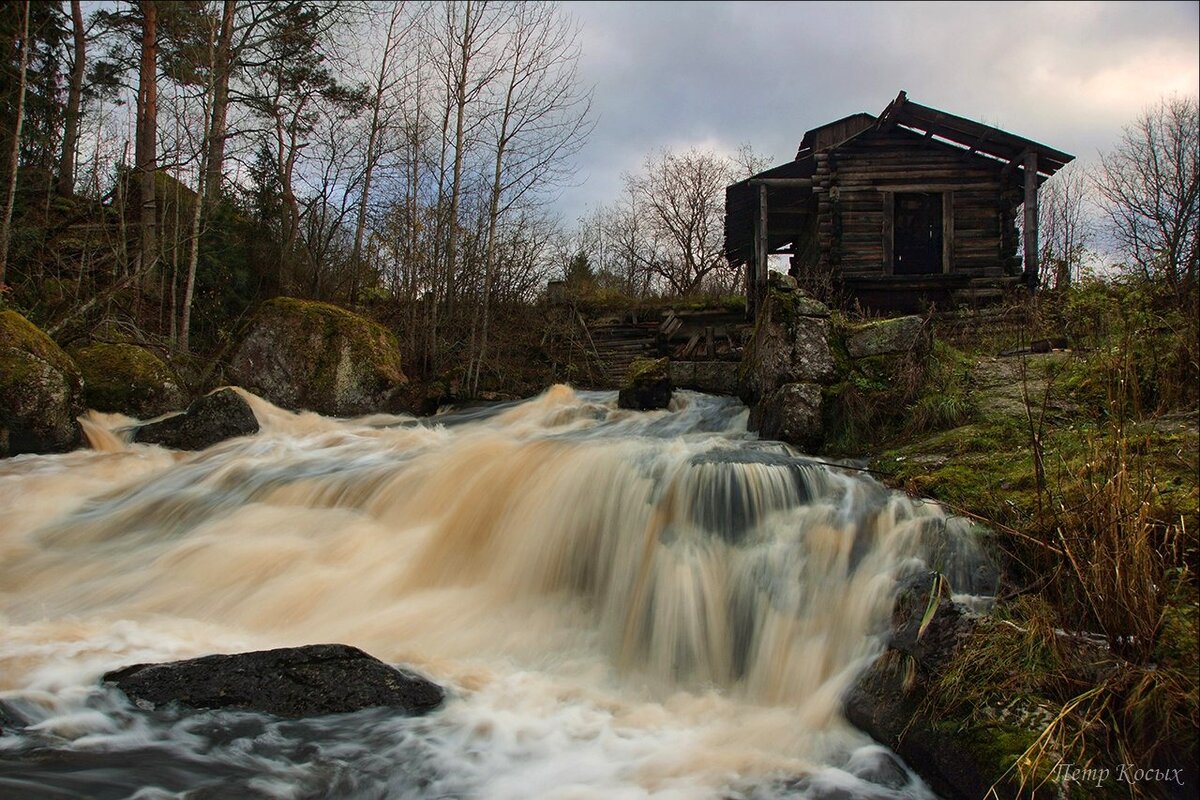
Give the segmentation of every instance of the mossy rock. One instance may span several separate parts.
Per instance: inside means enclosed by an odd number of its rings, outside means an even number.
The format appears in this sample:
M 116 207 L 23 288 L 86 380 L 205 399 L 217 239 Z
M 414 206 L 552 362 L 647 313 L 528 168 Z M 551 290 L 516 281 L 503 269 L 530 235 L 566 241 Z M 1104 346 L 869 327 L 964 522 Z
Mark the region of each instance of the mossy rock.
M 668 357 L 656 359 L 636 359 L 628 367 L 623 385 L 618 394 L 618 407 L 637 410 L 650 410 L 666 408 L 670 402 L 672 387 Z
M 912 352 L 924 353 L 928 348 L 930 336 L 923 319 L 917 316 L 905 316 L 870 322 L 854 327 L 847 333 L 846 346 L 849 356 L 856 359 L 869 357 Z
M 79 368 L 51 338 L 15 311 L 2 311 L 0 315 L 0 457 L 28 453 L 60 452 L 74 448 L 80 442 L 80 431 L 76 418 L 83 410 L 82 398 L 83 382 Z
M 350 416 L 372 412 L 398 410 L 400 391 L 408 381 L 402 372 L 397 337 L 377 323 L 330 304 L 280 296 L 262 305 L 251 321 L 248 332 L 229 363 L 229 376 L 240 386 L 284 408 L 309 410 L 332 416 Z
M 787 291 L 773 289 L 768 292 L 762 309 L 757 315 L 754 331 L 742 359 L 738 373 L 743 398 L 752 403 L 788 383 L 832 383 L 836 378 L 836 365 L 832 346 L 830 313 L 827 307 L 800 291 Z
M 84 400 L 88 407 L 102 412 L 118 412 L 141 418 L 146 418 L 181 409 L 185 404 L 186 397 L 175 376 L 166 364 L 146 349 L 133 344 L 115 343 L 97 343 L 73 350 L 71 354 L 82 372 L 84 380 Z

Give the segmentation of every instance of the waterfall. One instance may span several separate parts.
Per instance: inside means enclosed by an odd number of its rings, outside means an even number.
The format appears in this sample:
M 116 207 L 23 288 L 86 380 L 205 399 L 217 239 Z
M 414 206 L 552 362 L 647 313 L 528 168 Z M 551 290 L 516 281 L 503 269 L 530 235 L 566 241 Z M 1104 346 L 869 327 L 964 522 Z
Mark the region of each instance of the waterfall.
M 154 786 L 169 796 L 209 781 L 270 797 L 817 797 L 837 786 L 853 797 L 927 797 L 923 784 L 840 718 L 840 695 L 884 646 L 894 589 L 903 574 L 935 565 L 965 592 L 982 557 L 967 526 L 931 504 L 912 501 L 851 470 L 832 468 L 746 433 L 746 408 L 733 400 L 681 391 L 668 411 L 642 413 L 618 410 L 611 393 L 577 392 L 559 385 L 532 400 L 417 419 L 400 415 L 338 420 L 287 412 L 247 394 L 263 431 L 190 455 L 126 442 L 127 417 L 94 416 L 85 428 L 94 450 L 0 461 L 0 700 L 24 714 L 65 753 L 105 755 L 105 766 L 73 777 L 94 783 L 79 796 L 133 796 L 130 787 Z M 107 668 L 209 653 L 333 641 L 356 645 L 385 660 L 415 667 L 447 686 L 452 696 L 444 710 L 420 720 L 392 719 L 381 711 L 287 723 L 246 712 L 140 713 L 96 680 Z M 21 737 L 0 738 L 0 790 L 30 772 Z M 869 778 L 883 758 L 902 778 L 886 786 Z M 62 788 L 65 776 L 43 769 L 36 780 Z

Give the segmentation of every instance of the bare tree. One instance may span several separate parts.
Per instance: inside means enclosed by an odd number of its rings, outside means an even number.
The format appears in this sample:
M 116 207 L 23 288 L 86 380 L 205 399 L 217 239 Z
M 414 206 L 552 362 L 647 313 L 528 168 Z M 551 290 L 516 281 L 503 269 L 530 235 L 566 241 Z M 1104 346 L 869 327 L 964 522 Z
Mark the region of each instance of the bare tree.
M 157 160 L 157 6 L 155 0 L 141 0 L 142 30 L 138 92 L 135 152 L 135 167 L 138 177 L 140 201 L 140 260 L 137 272 L 148 273 L 157 261 L 155 178 Z
M 1067 288 L 1079 276 L 1091 236 L 1091 228 L 1086 211 L 1089 186 L 1084 174 L 1073 164 L 1059 171 L 1042 189 L 1038 204 L 1040 249 L 1038 263 L 1042 265 L 1042 288 Z
M 645 266 L 662 277 L 676 294 L 687 294 L 697 291 L 715 279 L 718 285 L 711 288 L 725 289 L 736 276 L 730 274 L 723 252 L 724 189 L 734 181 L 737 173 L 731 161 L 714 153 L 691 149 L 681 154 L 662 152 L 647 158 L 641 176 L 625 176 L 651 228 L 667 245 L 666 259 L 651 261 L 642 257 Z
M 349 299 L 352 304 L 357 302 L 361 271 L 361 263 L 366 223 L 373 177 L 380 158 L 380 141 L 383 134 L 385 96 L 391 92 L 397 81 L 395 70 L 397 51 L 408 28 L 402 24 L 406 11 L 404 2 L 396 2 L 391 8 L 381 57 L 370 101 L 371 112 L 362 182 L 362 190 L 359 202 L 351 260 L 351 280 Z
M 76 150 L 78 146 L 82 100 L 82 89 L 86 66 L 86 39 L 83 16 L 80 0 L 70 0 L 73 39 L 72 62 L 67 103 L 64 118 L 64 132 L 59 167 L 57 190 L 60 195 L 69 196 L 74 192 Z
M 507 45 L 501 59 L 506 66 L 502 103 L 496 116 L 493 170 L 488 202 L 484 263 L 485 280 L 480 311 L 480 336 L 472 379 L 468 360 L 468 374 L 474 392 L 478 390 L 479 372 L 487 351 L 490 319 L 490 304 L 496 280 L 497 229 L 502 215 L 522 201 L 536 186 L 543 191 L 553 184 L 586 139 L 591 95 L 581 89 L 576 70 L 579 57 L 578 29 L 552 5 L 522 1 L 513 8 Z
M 1149 280 L 1162 280 L 1180 298 L 1196 290 L 1198 259 L 1197 240 L 1200 223 L 1200 121 L 1197 97 L 1162 100 L 1125 128 L 1122 140 L 1113 151 L 1103 156 L 1093 179 L 1113 238 L 1131 261 L 1130 267 Z
M 227 132 L 227 121 L 230 96 L 229 88 L 236 57 L 234 50 L 234 26 L 237 9 L 237 0 L 223 0 L 220 34 L 212 50 L 210 83 L 211 105 L 207 127 L 207 138 L 204 162 L 203 192 L 209 202 L 215 202 L 220 196 L 223 173 Z
M 23 23 L 19 39 L 20 57 L 16 110 L 11 149 L 9 155 L 8 185 L 6 191 L 2 216 L 0 220 L 0 289 L 5 283 L 9 246 L 20 150 L 20 143 L 24 111 L 30 46 L 29 37 L 29 28 L 30 6 L 29 0 L 25 0 L 23 14 Z

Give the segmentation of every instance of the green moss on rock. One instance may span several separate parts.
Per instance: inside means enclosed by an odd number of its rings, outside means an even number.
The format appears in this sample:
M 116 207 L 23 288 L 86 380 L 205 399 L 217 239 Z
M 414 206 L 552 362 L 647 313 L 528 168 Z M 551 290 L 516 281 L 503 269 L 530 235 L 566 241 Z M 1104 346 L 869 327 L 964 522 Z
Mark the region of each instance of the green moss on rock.
M 656 359 L 636 359 L 629 364 L 623 385 L 627 388 L 631 388 L 640 382 L 658 380 L 669 377 L 669 361 L 667 357 Z
M 238 384 L 282 407 L 343 416 L 393 409 L 398 389 L 408 381 L 402 372 L 397 338 L 381 325 L 333 305 L 319 302 L 282 297 L 264 303 L 253 319 L 246 336 L 230 363 L 230 374 Z
M 81 402 L 82 378 L 74 362 L 43 332 L 15 311 L 2 311 L 0 315 L 0 456 L 34 452 L 55 452 L 69 449 L 78 444 L 80 433 L 75 418 L 83 410 Z
M 639 410 L 649 410 L 666 408 L 669 404 L 672 392 L 672 386 L 668 358 L 664 357 L 657 359 L 635 359 L 628 367 L 624 383 L 618 394 L 618 407 Z
M 105 412 L 119 412 L 142 418 L 155 416 L 183 408 L 185 397 L 176 378 L 167 365 L 147 350 L 136 345 L 120 343 L 97 343 L 72 351 L 72 355 L 82 372 L 85 384 L 84 400 L 88 407 Z

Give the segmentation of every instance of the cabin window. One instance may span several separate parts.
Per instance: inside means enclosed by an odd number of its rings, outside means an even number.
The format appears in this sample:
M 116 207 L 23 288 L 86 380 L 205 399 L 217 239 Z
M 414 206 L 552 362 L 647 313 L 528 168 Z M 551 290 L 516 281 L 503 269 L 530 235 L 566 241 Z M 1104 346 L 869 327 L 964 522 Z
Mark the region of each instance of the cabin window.
M 893 195 L 894 201 L 893 222 L 892 273 L 898 275 L 913 275 L 938 274 L 944 272 L 944 252 L 943 243 L 944 211 L 943 192 L 898 192 Z

